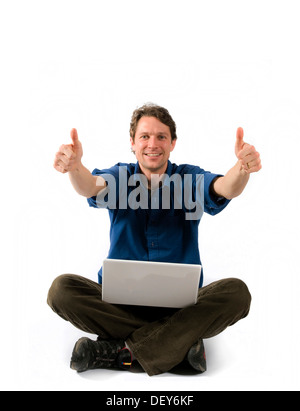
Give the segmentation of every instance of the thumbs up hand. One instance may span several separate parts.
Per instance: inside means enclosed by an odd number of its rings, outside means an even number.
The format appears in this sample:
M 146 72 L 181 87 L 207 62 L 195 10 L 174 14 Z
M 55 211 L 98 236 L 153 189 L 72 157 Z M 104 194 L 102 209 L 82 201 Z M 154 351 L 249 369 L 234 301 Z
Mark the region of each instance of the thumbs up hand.
M 244 132 L 241 127 L 237 129 L 236 138 L 235 149 L 235 153 L 239 161 L 240 166 L 242 171 L 243 170 L 248 174 L 255 172 L 258 172 L 262 168 L 261 164 L 260 155 L 256 150 L 254 146 L 244 142 L 243 137 L 244 139 Z
M 73 144 L 63 145 L 61 146 L 55 156 L 54 163 L 54 168 L 58 171 L 62 173 L 67 173 L 65 172 L 73 171 L 81 165 L 81 160 L 83 153 L 82 146 L 78 138 L 77 130 L 73 128 L 70 133 Z

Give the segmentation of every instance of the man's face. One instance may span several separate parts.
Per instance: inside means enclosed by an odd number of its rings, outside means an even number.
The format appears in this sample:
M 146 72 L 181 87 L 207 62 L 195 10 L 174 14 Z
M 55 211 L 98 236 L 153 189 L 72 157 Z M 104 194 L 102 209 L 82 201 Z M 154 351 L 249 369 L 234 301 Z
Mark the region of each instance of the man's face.
M 170 153 L 175 148 L 176 140 L 172 141 L 171 136 L 170 128 L 154 117 L 143 116 L 139 121 L 137 127 L 134 141 L 130 139 L 133 152 L 134 151 L 142 171 L 147 177 L 149 180 L 152 173 L 157 174 L 161 174 L 165 173 Z

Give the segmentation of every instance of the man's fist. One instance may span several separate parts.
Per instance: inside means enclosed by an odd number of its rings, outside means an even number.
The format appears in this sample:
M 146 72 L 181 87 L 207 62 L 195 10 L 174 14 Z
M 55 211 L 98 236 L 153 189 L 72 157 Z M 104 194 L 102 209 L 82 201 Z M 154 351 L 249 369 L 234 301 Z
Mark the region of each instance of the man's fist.
M 81 163 L 81 159 L 83 154 L 82 146 L 78 138 L 77 130 L 73 128 L 70 133 L 73 144 L 63 145 L 61 146 L 55 156 L 54 163 L 54 168 L 61 173 L 65 173 L 70 171 L 74 171 Z
M 257 172 L 262 168 L 261 164 L 260 155 L 256 150 L 254 146 L 250 145 L 243 140 L 244 134 L 243 130 L 241 127 L 237 129 L 235 148 L 235 153 L 240 163 L 241 169 L 242 169 L 249 174 L 253 172 Z

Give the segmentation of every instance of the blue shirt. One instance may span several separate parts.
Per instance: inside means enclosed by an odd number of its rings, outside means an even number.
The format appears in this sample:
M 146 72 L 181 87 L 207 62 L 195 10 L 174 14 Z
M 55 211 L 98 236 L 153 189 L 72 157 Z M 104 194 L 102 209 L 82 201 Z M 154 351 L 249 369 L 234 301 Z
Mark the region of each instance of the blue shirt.
M 201 215 L 194 214 L 197 195 L 201 192 L 201 202 L 204 212 L 214 216 L 228 206 L 229 200 L 215 196 L 211 187 L 213 180 L 220 175 L 211 173 L 196 166 L 185 164 L 179 166 L 168 161 L 166 175 L 170 178 L 176 174 L 183 187 L 182 193 L 175 193 L 175 184 L 168 184 L 167 191 L 169 195 L 169 204 L 164 208 L 162 201 L 162 193 L 164 189 L 164 183 L 157 191 L 156 202 L 151 202 L 151 197 L 155 199 L 150 190 L 142 184 L 136 182 L 141 174 L 139 164 L 119 163 L 108 169 L 101 170 L 95 169 L 91 174 L 100 175 L 107 180 L 106 196 L 88 198 L 89 206 L 108 209 L 111 224 L 110 231 L 110 248 L 107 258 L 116 259 L 196 264 L 201 264 L 198 240 L 198 231 Z M 190 187 L 189 200 L 183 201 L 184 191 L 187 185 L 187 180 Z M 102 267 L 98 274 L 99 283 L 102 284 Z M 202 270 L 199 287 L 203 285 L 203 270 Z M 127 206 L 124 201 L 125 196 L 128 201 Z M 181 207 L 177 204 L 182 198 Z M 147 204 L 141 200 L 147 198 Z M 190 179 L 185 180 L 187 174 Z M 110 201 L 107 201 L 110 194 Z M 131 199 L 130 208 L 128 205 Z

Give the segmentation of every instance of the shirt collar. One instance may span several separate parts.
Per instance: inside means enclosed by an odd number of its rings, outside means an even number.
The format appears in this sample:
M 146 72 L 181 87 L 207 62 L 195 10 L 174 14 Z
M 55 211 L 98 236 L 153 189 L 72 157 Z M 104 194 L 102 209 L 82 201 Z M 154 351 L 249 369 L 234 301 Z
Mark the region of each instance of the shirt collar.
M 170 178 L 172 171 L 172 164 L 168 159 L 168 163 L 166 171 L 165 175 L 166 173 Z M 139 163 L 138 161 L 135 165 L 134 173 L 135 175 L 138 174 L 142 174 L 142 172 L 139 165 Z
M 135 165 L 134 173 L 133 178 L 134 182 L 138 181 L 142 181 L 139 178 L 140 173 L 141 174 L 143 175 L 143 174 L 140 168 L 139 163 L 138 161 Z M 169 175 L 167 176 L 171 177 L 172 171 L 172 163 L 168 160 L 167 168 L 165 174 L 165 175 Z M 163 187 L 166 185 L 165 178 L 163 178 L 161 187 Z M 147 188 L 148 190 L 148 186 L 147 184 Z

